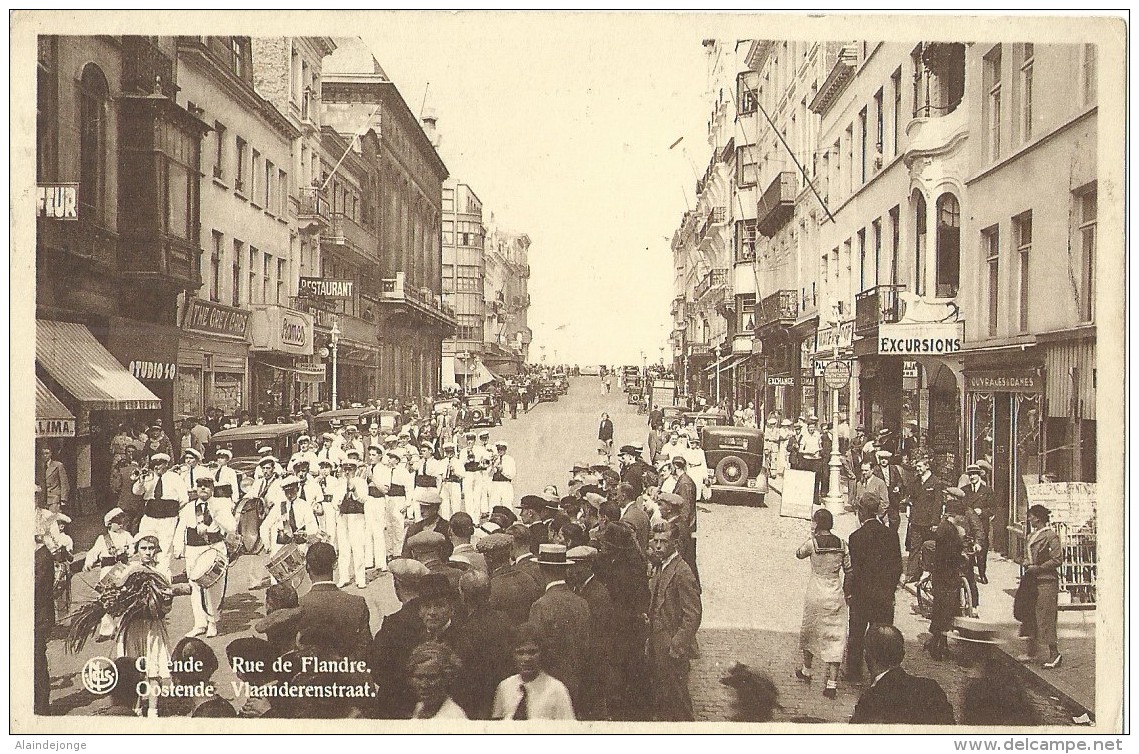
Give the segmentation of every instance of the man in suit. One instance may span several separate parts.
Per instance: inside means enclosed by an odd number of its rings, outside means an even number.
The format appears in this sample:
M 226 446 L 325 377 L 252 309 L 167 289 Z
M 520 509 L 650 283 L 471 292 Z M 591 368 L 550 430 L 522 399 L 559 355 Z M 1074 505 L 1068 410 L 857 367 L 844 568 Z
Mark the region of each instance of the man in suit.
M 922 458 L 917 461 L 918 476 L 914 483 L 909 524 L 906 541 L 909 557 L 906 565 L 905 576 L 907 584 L 917 582 L 921 576 L 922 568 L 920 553 L 925 542 L 934 540 L 934 531 L 941 521 L 946 484 L 932 474 L 929 459 Z
M 873 464 L 868 460 L 861 464 L 859 477 L 851 489 L 850 507 L 856 511 L 859 509 L 861 500 L 868 495 L 878 500 L 878 515 L 888 515 L 890 503 L 888 488 L 883 478 L 874 468 Z
M 650 520 L 639 502 L 632 486 L 626 483 L 622 483 L 618 485 L 616 502 L 620 509 L 620 521 L 627 524 L 633 528 L 638 546 L 642 554 L 647 554 L 650 531 Z
M 621 468 L 620 476 L 621 482 L 631 486 L 633 490 L 633 498 L 639 497 L 643 492 L 643 477 L 645 472 L 656 471 L 653 467 L 647 464 L 640 458 L 640 454 L 637 448 L 631 445 L 625 445 L 620 448 L 619 455 L 619 461 Z
M 873 682 L 862 694 L 849 721 L 853 724 L 876 723 L 918 725 L 950 725 L 955 723 L 952 707 L 941 687 L 933 679 L 911 676 L 900 667 L 904 656 L 904 640 L 899 630 L 892 626 L 872 625 L 867 632 L 865 644 L 866 660 Z
M 903 569 L 898 534 L 878 520 L 883 502 L 878 495 L 866 491 L 858 501 L 857 512 L 862 525 L 849 536 L 849 551 L 851 566 L 843 585 L 849 601 L 849 629 L 847 651 L 846 679 L 853 681 L 862 677 L 863 641 L 869 624 L 892 625 L 894 618 L 894 594 Z
M 41 489 L 45 507 L 55 513 L 59 513 L 63 507 L 67 506 L 70 496 L 70 486 L 68 476 L 63 464 L 53 458 L 53 449 L 48 445 L 44 445 L 40 451 L 40 457 L 36 466 L 35 484 Z
M 547 510 L 550 502 L 540 495 L 523 495 L 520 502 L 520 522 L 529 529 L 530 534 L 531 552 L 536 555 L 541 544 L 550 543 L 552 534 L 547 519 Z
M 966 469 L 968 481 L 964 488 L 965 495 L 964 502 L 966 508 L 971 510 L 980 520 L 980 536 L 976 543 L 980 548 L 976 554 L 977 583 L 988 584 L 986 572 L 991 528 L 996 512 L 995 496 L 992 489 L 984 478 L 984 468 L 979 464 L 970 464 Z
M 695 639 L 702 617 L 700 588 L 693 573 L 678 553 L 680 533 L 675 525 L 665 523 L 654 526 L 649 553 L 654 568 L 650 584 L 648 659 L 653 680 L 653 705 L 658 721 L 693 721 L 694 717 L 688 689 L 690 662 L 695 650 Z
M 395 557 L 389 564 L 397 597 L 401 603 L 400 609 L 384 618 L 379 630 L 372 639 L 368 655 L 368 665 L 373 681 L 377 686 L 376 704 L 377 716 L 382 719 L 401 719 L 410 717 L 415 704 L 415 698 L 406 684 L 400 686 L 399 679 L 405 678 L 404 669 L 411 652 L 421 641 L 426 632 L 419 614 L 419 587 L 421 580 L 430 573 L 426 566 L 415 560 Z
M 34 642 L 33 671 L 33 712 L 37 715 L 49 715 L 50 689 L 50 679 L 47 652 L 48 641 L 56 625 L 54 597 L 55 569 L 52 553 L 44 543 L 42 537 L 37 533 L 34 555 L 34 621 L 33 634 Z
M 906 495 L 907 482 L 901 468 L 893 463 L 893 454 L 887 450 L 878 450 L 875 454 L 877 465 L 875 473 L 884 482 L 888 495 L 888 507 L 886 512 L 889 527 L 897 531 L 899 527 L 901 506 Z
M 609 701 L 618 695 L 621 685 L 621 680 L 616 668 L 627 666 L 629 658 L 614 658 L 613 654 L 618 645 L 613 604 L 607 588 L 594 574 L 593 563 L 599 552 L 595 547 L 579 546 L 567 551 L 567 557 L 570 561 L 568 580 L 575 592 L 585 599 L 589 606 L 591 622 L 591 635 L 593 643 L 592 670 L 587 679 L 582 708 L 578 710 L 580 720 L 603 720 L 608 718 Z
M 583 680 L 593 659 L 589 605 L 584 598 L 574 593 L 566 581 L 568 562 L 564 545 L 544 544 L 540 547 L 537 560 L 545 586 L 544 592 L 530 608 L 529 621 L 538 628 L 543 656 L 546 662 L 546 671 L 565 685 L 570 694 L 575 709 L 583 709 Z
M 500 534 L 496 533 L 480 539 L 477 547 L 486 557 L 491 573 L 491 588 L 490 605 L 508 616 L 515 625 L 525 622 L 529 616 L 531 606 L 543 594 L 544 584 L 530 545 L 530 531 L 524 524 L 513 524 Z
M 303 633 L 310 627 L 318 627 L 332 647 L 345 656 L 363 659 L 369 642 L 370 632 L 370 617 L 368 605 L 364 598 L 346 593 L 337 588 L 332 576 L 337 557 L 335 549 L 327 542 L 316 542 L 309 546 L 306 556 L 306 567 L 312 583 L 312 589 L 300 599 L 299 606 L 301 613 L 298 622 L 298 634 Z
M 409 541 L 420 532 L 432 530 L 440 534 L 445 538 L 442 556 L 444 560 L 449 559 L 453 551 L 453 545 L 451 541 L 448 521 L 439 516 L 442 498 L 438 490 L 431 488 L 421 488 L 414 488 L 413 495 L 413 503 L 417 502 L 421 512 L 422 518 L 409 526 L 404 537 L 401 557 L 413 557 Z
M 699 572 L 697 566 L 696 547 L 697 513 L 696 505 L 698 494 L 698 488 L 695 481 L 687 474 L 687 462 L 683 457 L 677 456 L 672 459 L 673 468 L 676 480 L 672 493 L 683 499 L 684 503 L 686 532 L 682 529 L 680 535 L 680 555 L 688 565 L 699 583 Z
M 490 579 L 484 571 L 473 569 L 462 575 L 459 584 L 460 597 L 466 616 L 460 623 L 456 638 L 457 652 L 463 666 L 454 686 L 453 698 L 466 712 L 470 719 L 489 719 L 495 690 L 501 681 L 513 674 L 512 656 L 509 638 L 513 624 L 505 614 L 492 608 L 489 603 L 491 591 Z

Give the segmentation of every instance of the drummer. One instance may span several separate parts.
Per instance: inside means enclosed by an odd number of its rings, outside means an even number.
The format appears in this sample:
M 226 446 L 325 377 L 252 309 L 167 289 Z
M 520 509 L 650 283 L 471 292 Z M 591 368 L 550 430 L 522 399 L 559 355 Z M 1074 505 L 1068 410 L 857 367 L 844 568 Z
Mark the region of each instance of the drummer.
M 192 506 L 188 505 L 182 509 L 180 526 L 185 532 L 184 545 L 178 548 L 184 552 L 187 574 L 191 588 L 191 604 L 195 625 L 185 636 L 192 637 L 205 635 L 208 639 L 218 635 L 217 623 L 227 583 L 228 556 L 225 542 L 226 536 L 235 532 L 237 527 L 228 498 L 215 496 L 215 482 L 207 476 L 197 478 L 194 492 L 196 496 Z M 216 571 L 222 568 L 220 576 Z
M 231 504 L 231 511 L 235 509 L 241 493 L 238 473 L 228 465 L 232 459 L 232 452 L 226 448 L 218 448 L 215 454 L 216 466 L 213 473 L 214 487 L 214 494 L 219 497 L 228 498 Z
M 300 479 L 292 474 L 282 479 L 280 485 L 282 496 L 269 510 L 260 530 L 262 541 L 268 549 L 270 561 L 284 547 L 290 544 L 303 545 L 309 534 L 314 534 L 320 530 L 310 504 L 299 497 Z
M 84 564 L 84 570 L 89 571 L 100 568 L 98 576 L 101 582 L 115 566 L 128 564 L 133 545 L 133 536 L 123 528 L 128 515 L 120 508 L 116 507 L 109 511 L 104 517 L 106 531 L 99 537 L 88 551 Z M 109 638 L 114 635 L 115 621 L 109 614 L 103 616 L 99 631 L 100 640 Z

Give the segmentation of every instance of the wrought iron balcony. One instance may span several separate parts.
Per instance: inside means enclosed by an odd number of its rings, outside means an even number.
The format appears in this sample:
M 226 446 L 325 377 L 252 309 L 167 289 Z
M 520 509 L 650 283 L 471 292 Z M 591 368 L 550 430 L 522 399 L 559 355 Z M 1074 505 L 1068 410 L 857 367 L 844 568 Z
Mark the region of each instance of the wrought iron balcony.
M 298 219 L 302 226 L 322 226 L 327 227 L 331 221 L 330 205 L 321 188 L 316 186 L 301 187 L 299 192 Z
M 406 283 L 404 272 L 397 272 L 394 278 L 381 279 L 381 303 L 395 305 L 403 311 L 402 307 L 406 307 L 417 313 L 429 316 L 451 326 L 455 325 L 455 310 L 444 303 L 441 295 L 434 294 L 429 288 L 417 288 Z
M 860 335 L 871 333 L 877 329 L 879 325 L 899 322 L 901 314 L 901 300 L 898 294 L 906 289 L 904 285 L 880 285 L 861 292 L 855 298 L 855 332 Z
M 774 326 L 782 326 L 787 327 L 793 325 L 798 316 L 798 291 L 791 289 L 784 289 L 775 292 L 762 299 L 757 306 L 755 314 L 755 325 L 757 331 Z
M 342 247 L 373 258 L 378 257 L 377 248 L 377 239 L 371 232 L 346 214 L 337 212 L 330 215 L 330 220 L 327 232 L 321 233 L 321 243 Z
M 797 184 L 796 173 L 789 171 L 778 173 L 757 202 L 757 227 L 760 233 L 767 237 L 771 237 L 793 216 Z
M 694 290 L 694 299 L 699 302 L 713 287 L 726 285 L 728 280 L 728 270 L 725 268 L 718 268 L 709 271 L 697 284 Z
M 124 36 L 122 42 L 122 59 L 123 71 L 122 88 L 125 93 L 144 95 L 160 94 L 172 100 L 176 98 L 177 88 L 175 81 L 174 61 L 145 36 Z

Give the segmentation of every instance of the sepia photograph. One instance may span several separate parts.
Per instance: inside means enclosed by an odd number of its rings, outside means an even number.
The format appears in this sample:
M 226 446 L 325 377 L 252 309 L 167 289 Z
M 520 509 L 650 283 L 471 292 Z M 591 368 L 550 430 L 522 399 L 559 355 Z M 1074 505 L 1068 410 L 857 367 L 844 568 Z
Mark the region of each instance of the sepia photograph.
M 1117 734 L 1129 730 L 1125 692 L 1125 243 L 1127 15 L 953 16 L 591 11 L 21 12 L 10 14 L 11 733 L 758 733 Z

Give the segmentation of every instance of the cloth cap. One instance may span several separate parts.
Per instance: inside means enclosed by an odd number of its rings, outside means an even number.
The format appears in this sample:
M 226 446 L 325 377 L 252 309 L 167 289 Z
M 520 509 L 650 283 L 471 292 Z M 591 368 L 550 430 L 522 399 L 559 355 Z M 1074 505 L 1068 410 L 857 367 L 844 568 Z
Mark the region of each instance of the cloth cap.
M 548 507 L 548 501 L 543 497 L 536 495 L 524 495 L 521 499 L 519 507 L 523 510 L 534 510 L 541 511 Z
M 367 453 L 374 450 L 378 453 L 383 454 L 384 450 L 381 446 L 375 445 L 369 445 L 366 449 Z
M 511 522 L 517 521 L 517 516 L 509 507 L 498 505 L 500 506 L 494 506 L 491 511 L 491 516 L 499 516 Z
M 398 581 L 413 581 L 423 577 L 430 573 L 429 569 L 424 564 L 417 560 L 410 558 L 395 558 L 388 563 L 388 567 L 394 578 Z
M 104 515 L 104 522 L 105 526 L 109 526 L 115 518 L 125 515 L 125 512 L 120 507 L 114 507 Z
M 478 438 L 481 439 L 489 439 L 490 435 L 489 431 L 484 430 L 478 433 Z
M 584 493 L 584 499 L 592 508 L 599 509 L 602 504 L 607 501 L 605 497 L 595 492 Z
M 415 501 L 422 506 L 427 505 L 440 506 L 442 502 L 441 496 L 439 491 L 432 487 L 419 487 L 414 490 L 412 497 L 414 503 Z
M 513 539 L 510 535 L 499 533 L 491 533 L 479 539 L 475 546 L 476 550 L 480 553 L 493 555 L 498 554 L 509 554 L 513 546 Z
M 150 459 L 151 463 L 169 463 L 171 459 L 169 455 L 165 453 L 156 453 L 152 455 L 151 454 Z
M 537 562 L 542 565 L 550 565 L 561 566 L 568 565 L 567 555 L 567 551 L 564 545 L 550 544 L 540 544 L 537 558 Z
M 591 562 L 597 556 L 598 552 L 596 548 L 589 546 L 578 546 L 567 551 L 566 556 L 571 562 Z
M 874 455 L 878 458 L 884 458 L 888 459 L 893 457 L 893 453 L 889 451 L 885 450 L 878 450 Z
M 322 437 L 326 440 L 333 440 L 335 439 L 335 435 L 333 433 L 327 432 L 322 435 Z
M 421 450 L 434 450 L 434 446 L 429 442 L 424 441 L 419 446 Z
M 630 445 L 623 445 L 619 450 L 619 455 L 630 455 L 634 456 L 639 455 L 638 451 L 634 446 Z
M 411 537 L 407 541 L 407 546 L 414 552 L 424 552 L 435 551 L 445 546 L 447 540 L 443 534 L 432 529 L 419 532 Z
M 385 454 L 386 457 L 394 458 L 398 460 L 403 460 L 404 456 L 400 453 L 394 450 L 388 450 Z
M 661 492 L 657 498 L 658 502 L 662 502 L 679 507 L 683 507 L 685 502 L 684 498 L 674 493 L 668 492 Z
M 201 461 L 203 457 L 199 451 L 194 448 L 190 447 L 185 449 L 183 453 L 183 457 L 189 455 L 194 457 L 198 460 Z

